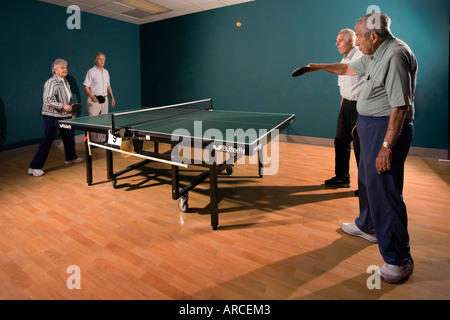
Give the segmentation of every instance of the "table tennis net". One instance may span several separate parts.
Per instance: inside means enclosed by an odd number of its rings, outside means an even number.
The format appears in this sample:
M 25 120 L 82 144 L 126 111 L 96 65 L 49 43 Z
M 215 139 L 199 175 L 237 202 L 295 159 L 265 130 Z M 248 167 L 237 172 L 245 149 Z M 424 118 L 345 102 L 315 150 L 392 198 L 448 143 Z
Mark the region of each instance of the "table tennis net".
M 183 103 L 159 107 L 146 108 L 111 114 L 111 128 L 113 132 L 123 128 L 128 128 L 139 125 L 159 121 L 176 117 L 182 117 L 187 114 L 212 109 L 212 100 L 210 99 L 196 101 Z

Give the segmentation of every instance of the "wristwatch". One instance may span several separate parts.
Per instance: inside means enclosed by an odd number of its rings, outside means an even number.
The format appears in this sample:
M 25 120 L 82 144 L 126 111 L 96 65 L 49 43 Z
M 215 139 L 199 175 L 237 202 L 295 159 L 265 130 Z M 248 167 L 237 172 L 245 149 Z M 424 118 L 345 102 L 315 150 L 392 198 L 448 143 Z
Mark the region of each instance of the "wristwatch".
M 383 142 L 382 146 L 384 147 L 392 150 L 392 145 L 388 142 L 386 140 L 384 141 Z

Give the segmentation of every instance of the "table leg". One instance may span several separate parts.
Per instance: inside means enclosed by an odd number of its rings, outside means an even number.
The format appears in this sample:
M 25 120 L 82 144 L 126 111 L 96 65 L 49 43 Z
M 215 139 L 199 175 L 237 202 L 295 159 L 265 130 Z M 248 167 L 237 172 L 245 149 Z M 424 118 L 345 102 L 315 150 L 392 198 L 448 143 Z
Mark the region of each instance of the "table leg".
M 173 200 L 177 200 L 179 197 L 179 167 L 175 165 L 173 165 L 171 166 L 172 184 L 172 198 Z
M 262 176 L 263 178 L 263 169 L 264 171 L 263 164 L 263 156 L 262 147 L 258 152 L 258 171 L 260 179 Z
M 210 196 L 211 218 L 211 225 L 214 231 L 218 229 L 219 220 L 218 217 L 218 188 L 217 169 L 217 165 L 214 161 L 214 164 L 209 167 L 210 190 Z
M 93 180 L 92 167 L 92 156 L 89 149 L 89 141 L 86 136 L 85 143 L 85 151 L 86 157 L 85 155 L 86 161 L 86 175 L 87 183 L 88 185 L 92 185 Z M 89 135 L 89 133 L 86 133 L 86 135 Z
M 111 150 L 106 150 L 107 171 L 107 178 L 108 180 L 112 180 L 114 176 L 113 161 L 113 154 Z

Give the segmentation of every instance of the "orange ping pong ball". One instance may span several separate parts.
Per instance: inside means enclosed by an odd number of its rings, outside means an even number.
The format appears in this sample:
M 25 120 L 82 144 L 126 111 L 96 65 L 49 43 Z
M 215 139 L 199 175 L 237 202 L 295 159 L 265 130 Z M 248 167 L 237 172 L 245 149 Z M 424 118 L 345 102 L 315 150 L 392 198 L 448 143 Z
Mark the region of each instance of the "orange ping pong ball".
M 242 26 L 241 25 L 241 22 L 237 22 L 236 25 L 238 27 Z

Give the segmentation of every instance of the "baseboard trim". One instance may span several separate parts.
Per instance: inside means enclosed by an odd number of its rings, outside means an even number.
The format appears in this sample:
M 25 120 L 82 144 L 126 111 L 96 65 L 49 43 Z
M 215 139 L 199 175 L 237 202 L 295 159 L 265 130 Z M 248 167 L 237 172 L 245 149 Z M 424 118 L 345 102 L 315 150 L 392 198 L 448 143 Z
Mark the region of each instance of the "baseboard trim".
M 279 142 L 284 142 L 302 144 L 319 146 L 330 147 L 334 147 L 334 140 L 332 139 L 320 138 L 304 136 L 299 136 L 280 134 Z M 448 160 L 448 150 L 428 148 L 411 147 L 409 154 L 410 156 L 433 159 L 438 159 L 444 162 Z M 7 160 L 16 157 L 28 154 L 33 154 L 39 145 L 37 144 L 27 146 L 0 152 L 0 161 Z M 53 147 L 62 148 L 62 140 L 58 139 L 53 142 Z M 82 135 L 75 135 L 75 143 L 83 142 L 84 138 L 84 134 Z
M 22 147 L 12 149 L 0 152 L 0 161 L 7 160 L 20 156 L 26 155 L 28 154 L 33 155 L 36 151 L 38 147 L 39 144 L 32 144 L 34 145 L 30 145 Z M 55 148 L 62 148 L 63 144 L 61 139 L 58 139 L 53 141 L 52 147 Z M 75 143 L 83 142 L 85 137 L 84 134 L 82 135 L 76 135 L 75 138 Z M 30 160 L 31 162 L 31 157 Z
M 281 142 L 285 142 L 303 144 L 320 146 L 329 147 L 334 147 L 334 139 L 329 139 L 312 137 L 302 136 L 285 135 L 281 134 L 279 141 Z M 444 162 L 444 160 L 448 160 L 448 150 L 442 149 L 425 148 L 417 147 L 411 147 L 410 149 L 409 156 L 424 158 L 434 159 L 438 159 Z

